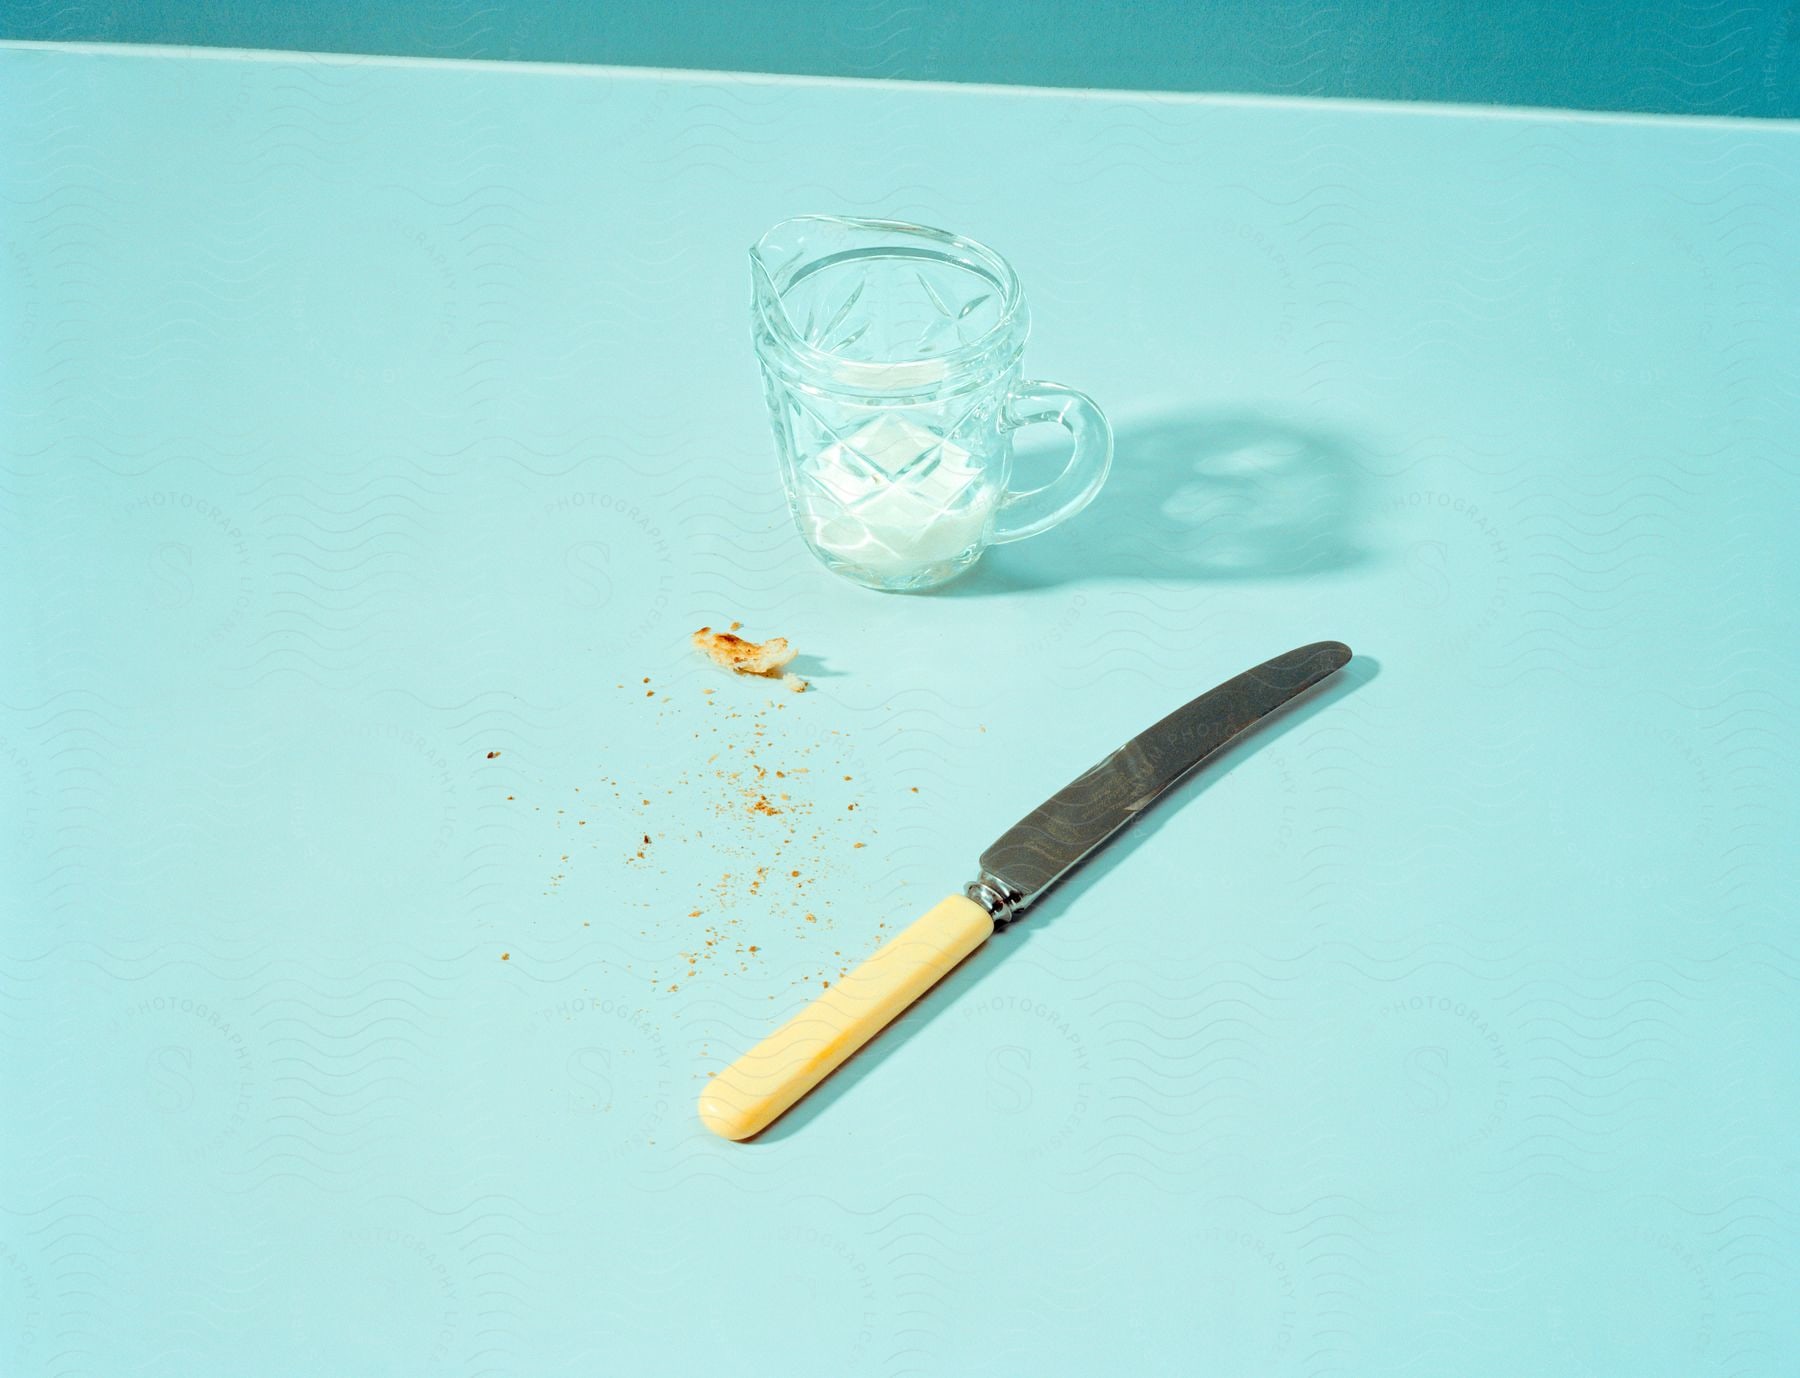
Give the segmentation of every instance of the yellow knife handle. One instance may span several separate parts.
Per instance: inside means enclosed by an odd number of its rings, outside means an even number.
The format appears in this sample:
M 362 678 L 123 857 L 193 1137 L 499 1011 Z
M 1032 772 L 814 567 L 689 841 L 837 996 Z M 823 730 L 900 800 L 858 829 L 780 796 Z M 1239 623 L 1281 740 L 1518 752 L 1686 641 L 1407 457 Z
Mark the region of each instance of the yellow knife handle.
M 995 929 L 992 917 L 982 906 L 960 895 L 940 901 L 787 1023 L 711 1079 L 698 1104 L 700 1120 L 714 1133 L 731 1140 L 747 1139 L 773 1122 L 987 939 Z

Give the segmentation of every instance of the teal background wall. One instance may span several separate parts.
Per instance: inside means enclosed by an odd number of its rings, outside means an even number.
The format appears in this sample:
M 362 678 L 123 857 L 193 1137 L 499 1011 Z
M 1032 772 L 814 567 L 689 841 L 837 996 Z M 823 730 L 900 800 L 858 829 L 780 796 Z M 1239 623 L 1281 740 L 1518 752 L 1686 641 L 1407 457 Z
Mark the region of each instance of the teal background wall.
M 1212 0 L 1098 4 L 1088 0 L 972 5 L 959 0 L 699 0 L 678 5 L 529 3 L 525 0 L 415 0 L 371 5 L 352 0 L 210 0 L 206 3 L 27 0 L 3 7 L 0 36 L 18 39 L 163 43 L 1049 85 L 1465 102 L 1666 113 L 1777 117 L 1800 116 L 1800 4 L 1792 0 L 1537 0 L 1483 5 L 1457 0 Z

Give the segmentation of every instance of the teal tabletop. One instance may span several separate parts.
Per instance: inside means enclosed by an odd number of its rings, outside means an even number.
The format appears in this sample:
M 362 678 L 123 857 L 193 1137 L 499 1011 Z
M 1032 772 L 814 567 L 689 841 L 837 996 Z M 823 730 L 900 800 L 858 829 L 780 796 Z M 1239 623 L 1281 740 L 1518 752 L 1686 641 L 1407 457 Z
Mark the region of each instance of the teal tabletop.
M 1800 128 L 1786 124 L 15 45 L 0 56 L 0 1373 L 25 1375 L 1166 1374 L 1749 1375 L 1791 1371 L 1800 1350 L 1800 939 L 1794 935 L 1800 462 Z M 774 222 L 810 211 L 902 217 L 975 236 L 1018 266 L 1033 315 L 1027 371 L 1089 391 L 1116 426 L 1115 472 L 1089 511 L 929 596 L 881 595 L 834 577 L 801 544 L 784 499 L 749 335 L 749 245 Z M 1336 683 L 1191 783 L 964 966 L 800 1108 L 748 1144 L 714 1138 L 693 1113 L 707 1078 L 973 872 L 986 842 L 1078 771 L 1178 703 L 1266 656 L 1329 637 L 1358 653 Z M 690 631 L 733 623 L 795 644 L 808 692 L 728 675 L 693 652 Z

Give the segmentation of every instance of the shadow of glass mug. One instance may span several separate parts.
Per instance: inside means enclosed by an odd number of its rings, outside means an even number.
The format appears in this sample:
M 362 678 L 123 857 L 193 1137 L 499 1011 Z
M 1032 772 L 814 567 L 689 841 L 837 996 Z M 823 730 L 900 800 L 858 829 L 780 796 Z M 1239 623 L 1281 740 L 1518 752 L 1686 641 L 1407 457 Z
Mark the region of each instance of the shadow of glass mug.
M 944 231 L 903 222 L 804 215 L 777 224 L 752 246 L 753 332 L 790 509 L 806 543 L 828 569 L 874 589 L 911 592 L 941 585 L 972 566 L 988 546 L 1042 533 L 1088 506 L 1105 480 L 1112 458 L 1112 430 L 1099 408 L 1083 394 L 1053 383 L 1021 380 L 1021 357 L 1029 326 L 1021 283 L 1006 259 L 984 246 Z M 1068 429 L 1073 448 L 1059 476 L 1038 488 L 1010 488 L 1013 431 L 1046 421 Z

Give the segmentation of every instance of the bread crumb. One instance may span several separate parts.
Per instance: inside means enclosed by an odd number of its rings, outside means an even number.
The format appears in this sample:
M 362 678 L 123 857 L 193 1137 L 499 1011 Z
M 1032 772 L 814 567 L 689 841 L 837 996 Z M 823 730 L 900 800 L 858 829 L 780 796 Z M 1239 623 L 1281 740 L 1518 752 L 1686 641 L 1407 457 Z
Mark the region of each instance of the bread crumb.
M 738 674 L 778 679 L 792 692 L 805 692 L 809 686 L 807 680 L 784 670 L 797 653 L 782 636 L 759 643 L 735 635 L 735 630 L 743 624 L 733 621 L 730 631 L 717 632 L 707 625 L 693 633 L 691 639 L 694 645 L 716 663 Z

